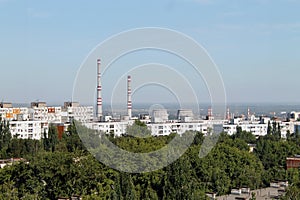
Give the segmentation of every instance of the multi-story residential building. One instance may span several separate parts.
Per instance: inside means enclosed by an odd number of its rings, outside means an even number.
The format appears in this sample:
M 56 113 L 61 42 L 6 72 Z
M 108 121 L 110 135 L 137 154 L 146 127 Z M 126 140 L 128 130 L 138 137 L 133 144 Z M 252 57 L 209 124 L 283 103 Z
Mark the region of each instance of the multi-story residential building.
M 33 107 L 32 120 L 37 121 L 46 121 L 50 123 L 62 123 L 62 108 L 57 106 L 58 107 Z
M 73 119 L 82 123 L 92 122 L 94 117 L 94 108 L 91 106 L 80 106 L 79 103 L 75 102 L 65 102 L 64 104 L 63 111 L 62 116 L 63 114 L 63 121 L 64 123 L 69 122 Z
M 294 122 L 284 122 L 280 120 L 271 120 L 270 118 L 266 117 L 262 117 L 259 119 L 254 119 L 249 121 L 241 118 L 236 118 L 231 120 L 228 124 L 224 124 L 223 126 L 224 132 L 225 132 L 230 135 L 236 134 L 238 125 L 244 131 L 250 132 L 257 137 L 266 135 L 268 131 L 268 125 L 270 122 L 271 126 L 273 122 L 276 122 L 276 124 L 279 124 L 282 138 L 286 138 L 287 132 L 293 133 L 294 131 Z
M 250 132 L 257 137 L 266 135 L 267 134 L 268 124 L 253 123 L 245 122 L 244 123 L 236 124 L 224 124 L 223 126 L 224 132 L 228 134 L 228 135 L 232 135 L 236 133 L 237 131 L 237 127 L 239 126 L 244 131 Z
M 177 122 L 157 123 L 146 124 L 148 125 L 146 126 L 150 129 L 153 136 L 159 136 L 168 135 L 172 133 L 182 134 L 186 132 L 187 131 L 197 131 L 202 132 L 205 136 L 208 132 L 208 125 L 206 122 L 202 121 L 197 121 L 199 122 L 186 122 L 188 123 Z
M 75 102 L 65 102 L 63 107 L 59 106 L 47 106 L 45 102 L 32 102 L 30 108 L 24 107 L 13 108 L 10 104 L 2 105 L 0 109 L 0 117 L 10 122 L 10 129 L 13 136 L 26 139 L 42 139 L 44 132 L 48 133 L 48 128 L 49 124 L 54 124 L 60 127 L 60 136 L 73 119 L 94 130 L 98 130 L 107 133 L 114 133 L 116 137 L 125 134 L 128 126 L 133 124 L 136 118 L 134 117 L 123 116 L 116 119 L 110 116 L 102 116 L 101 120 L 95 120 L 94 114 L 94 110 L 92 106 L 82 106 Z M 169 120 L 167 110 L 163 109 L 159 110 L 153 110 L 151 116 L 142 117 L 140 121 L 144 122 L 153 136 L 159 136 L 168 135 L 172 133 L 182 134 L 187 131 L 197 131 L 201 132 L 205 135 L 210 134 L 212 131 L 219 132 L 223 131 L 230 135 L 235 134 L 238 126 L 244 131 L 250 132 L 257 137 L 266 135 L 268 130 L 268 123 L 272 123 L 275 122 L 279 124 L 282 136 L 285 139 L 287 132 L 293 133 L 296 130 L 300 130 L 300 122 L 293 120 L 286 122 L 276 119 L 271 119 L 268 117 L 264 117 L 258 118 L 253 115 L 248 115 L 248 117 L 237 117 L 230 120 L 221 120 L 213 119 L 211 110 L 209 113 L 211 117 L 207 120 L 195 120 L 192 110 L 182 109 L 177 112 L 178 116 L 176 120 Z
M 43 134 L 48 132 L 48 122 L 46 121 L 10 121 L 9 124 L 11 133 L 13 137 L 16 137 L 22 139 L 33 139 L 40 140 L 43 136 Z
M 25 120 L 29 120 L 30 118 L 30 112 L 29 108 L 25 107 L 20 107 L 14 108 L 10 107 L 12 108 L 0 108 L 0 117 L 5 120 L 8 121 L 16 120 L 20 121 Z
M 173 122 L 169 121 L 171 122 L 159 123 L 150 123 L 146 124 L 146 125 L 151 132 L 152 136 L 164 136 L 172 134 L 170 133 L 175 133 L 182 134 L 187 131 L 199 131 L 203 133 L 203 134 L 207 134 L 208 132 L 208 126 L 204 121 L 194 122 L 185 123 L 177 122 Z M 120 135 L 126 134 L 126 130 L 128 126 L 133 124 L 135 120 L 131 120 L 127 121 L 121 121 L 99 122 L 85 123 L 84 125 L 89 128 L 95 130 L 101 131 L 105 133 L 114 133 L 116 137 L 117 136 L 122 136 Z
M 6 106 L 1 105 L 0 112 L 0 117 L 4 120 L 9 121 L 10 130 L 13 137 L 25 139 L 42 139 L 44 132 L 48 133 L 48 128 L 49 124 L 57 124 L 61 129 L 61 124 L 67 126 L 72 119 L 82 122 L 91 122 L 93 119 L 93 106 L 81 106 L 77 103 L 70 102 L 66 102 L 64 107 L 56 106 L 47 106 L 45 102 L 32 102 L 30 108 L 26 107 L 12 107 L 10 103 L 5 104 Z
M 126 133 L 126 130 L 128 126 L 133 124 L 135 122 L 132 120 L 128 121 L 117 121 L 99 122 L 92 122 L 82 124 L 84 125 L 88 128 L 95 130 L 100 131 L 104 133 L 112 133 L 116 136 L 120 136 Z

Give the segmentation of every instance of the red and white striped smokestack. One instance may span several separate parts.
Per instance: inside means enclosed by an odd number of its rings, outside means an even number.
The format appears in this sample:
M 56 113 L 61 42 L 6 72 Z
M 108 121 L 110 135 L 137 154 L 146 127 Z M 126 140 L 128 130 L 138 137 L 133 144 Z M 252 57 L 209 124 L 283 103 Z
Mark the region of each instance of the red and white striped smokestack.
M 102 116 L 102 94 L 101 77 L 101 70 L 100 72 L 101 60 L 99 59 L 97 59 L 97 107 L 96 114 L 98 119 L 101 120 Z
M 213 113 L 212 115 L 212 109 L 211 106 L 208 110 L 208 117 L 212 117 Z
M 132 94 L 131 89 L 131 77 L 130 74 L 127 78 L 127 108 L 129 119 L 133 118 L 132 117 L 132 107 L 131 92 Z
M 227 108 L 227 118 L 226 116 L 227 120 L 230 120 L 231 116 L 230 118 L 230 110 L 231 109 Z

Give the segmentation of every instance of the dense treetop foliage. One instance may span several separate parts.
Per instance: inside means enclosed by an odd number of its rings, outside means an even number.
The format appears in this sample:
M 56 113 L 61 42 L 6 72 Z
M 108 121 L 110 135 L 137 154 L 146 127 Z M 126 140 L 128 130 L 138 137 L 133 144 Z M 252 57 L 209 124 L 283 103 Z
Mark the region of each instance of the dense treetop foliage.
M 57 137 L 57 132 L 55 126 L 50 126 L 49 131 L 41 141 L 11 138 L 7 122 L 0 120 L 0 151 L 2 159 L 16 157 L 24 157 L 29 162 L 21 162 L 0 169 L 0 199 L 57 199 L 57 197 L 69 197 L 73 195 L 79 195 L 86 199 L 114 199 L 118 200 L 143 199 L 206 199 L 205 192 L 214 192 L 220 195 L 229 193 L 231 189 L 246 186 L 252 189 L 269 186 L 270 181 L 286 179 L 293 185 L 288 189 L 285 199 L 299 199 L 300 173 L 298 169 L 286 170 L 286 157 L 300 154 L 300 138 L 295 134 L 290 134 L 286 140 L 278 137 L 278 130 L 270 131 L 268 135 L 257 139 L 250 133 L 239 130 L 237 134 L 230 136 L 222 133 L 219 137 L 219 141 L 209 154 L 203 158 L 199 159 L 199 151 L 204 138 L 203 134 L 199 132 L 194 132 L 194 141 L 187 151 L 175 162 L 162 169 L 153 172 L 138 174 L 131 174 L 117 171 L 97 161 L 87 149 L 97 149 L 97 145 L 101 142 L 101 138 L 93 131 L 87 130 L 83 127 L 77 126 L 73 122 L 60 140 Z M 157 150 L 169 143 L 176 136 L 172 134 L 168 136 L 156 137 L 135 137 L 128 135 L 121 137 L 115 137 L 111 135 L 99 135 L 102 137 L 106 137 L 113 143 L 123 149 L 132 152 L 149 152 Z M 256 150 L 250 154 L 248 143 L 256 144 Z M 143 128 L 143 124 L 138 124 Z

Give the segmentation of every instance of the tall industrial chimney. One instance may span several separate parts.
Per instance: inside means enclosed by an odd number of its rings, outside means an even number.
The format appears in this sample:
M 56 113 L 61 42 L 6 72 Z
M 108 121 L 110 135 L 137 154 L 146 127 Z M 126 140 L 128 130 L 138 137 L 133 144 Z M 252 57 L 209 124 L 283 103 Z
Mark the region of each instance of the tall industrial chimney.
M 249 120 L 251 118 L 250 113 L 250 108 L 248 106 L 247 115 L 247 119 Z
M 231 119 L 230 113 L 230 109 L 228 107 L 227 109 L 227 115 L 226 119 L 229 120 Z
M 100 69 L 101 61 L 99 58 L 97 61 L 97 108 L 96 112 L 98 120 L 101 120 L 102 118 L 102 97 L 101 90 L 102 92 L 101 79 L 101 73 Z
M 210 108 L 212 107 L 208 108 L 208 116 L 211 117 L 212 117 L 212 108 Z
M 132 107 L 131 92 L 132 94 L 131 89 L 131 77 L 130 74 L 127 78 L 127 108 L 129 119 L 133 118 L 132 117 Z

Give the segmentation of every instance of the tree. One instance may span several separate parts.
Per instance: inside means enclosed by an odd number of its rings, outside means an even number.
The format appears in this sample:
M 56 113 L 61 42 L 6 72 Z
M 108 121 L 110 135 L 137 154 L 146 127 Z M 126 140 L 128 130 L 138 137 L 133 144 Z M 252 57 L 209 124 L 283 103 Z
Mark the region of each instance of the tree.
M 127 200 L 134 200 L 136 197 L 134 186 L 132 180 L 131 175 L 126 173 L 120 172 L 120 185 L 122 197 Z
M 272 131 L 272 127 L 271 126 L 270 121 L 268 121 L 267 134 L 267 135 L 271 135 Z
M 290 140 L 291 136 L 290 130 L 287 130 L 286 136 L 287 140 Z
M 43 140 L 44 148 L 46 151 L 50 151 L 54 152 L 57 144 L 58 142 L 58 137 L 57 128 L 53 125 L 51 123 L 48 129 L 48 133 L 47 135 L 45 131 L 44 133 L 44 137 Z
M 134 124 L 130 126 L 127 126 L 126 130 L 126 134 L 130 136 L 139 137 L 151 137 L 151 132 L 148 128 L 145 123 L 140 121 L 141 120 L 135 120 Z
M 237 126 L 236 129 L 237 129 L 236 134 L 238 138 L 242 133 L 242 128 L 239 126 Z
M 196 145 L 201 145 L 203 143 L 204 139 L 204 134 L 200 132 L 196 132 L 196 134 L 194 138 L 193 144 Z
M 271 133 L 277 141 L 278 140 L 281 138 L 281 134 L 280 125 L 278 122 L 277 124 L 275 120 L 272 124 L 272 129 Z
M 2 158 L 6 158 L 7 156 L 6 152 L 11 140 L 11 134 L 9 128 L 9 122 L 8 122 L 4 120 L 0 117 L 0 155 Z
M 295 133 L 294 134 L 297 139 L 299 136 L 299 126 L 297 124 L 295 128 Z
M 243 131 L 239 131 L 239 133 L 237 132 L 236 134 L 232 135 L 232 138 L 235 139 L 240 139 L 244 141 L 249 144 L 254 144 L 256 142 L 256 138 L 251 132 Z
M 21 139 L 13 138 L 11 141 L 7 150 L 7 155 L 10 157 L 21 157 L 34 156 L 43 148 L 41 142 L 37 140 L 27 139 Z
M 299 183 L 294 185 L 293 185 L 289 187 L 288 188 L 285 195 L 280 199 L 287 200 L 296 200 L 300 199 L 300 185 Z
M 76 126 L 74 119 L 69 126 L 67 132 L 64 134 L 63 135 L 62 140 L 60 142 L 65 144 L 68 151 L 70 152 L 74 152 L 78 150 L 81 151 L 86 149 L 84 145 L 81 140 L 81 139 L 78 134 Z
M 251 196 L 250 200 L 256 200 L 256 193 L 252 192 L 251 195 Z

